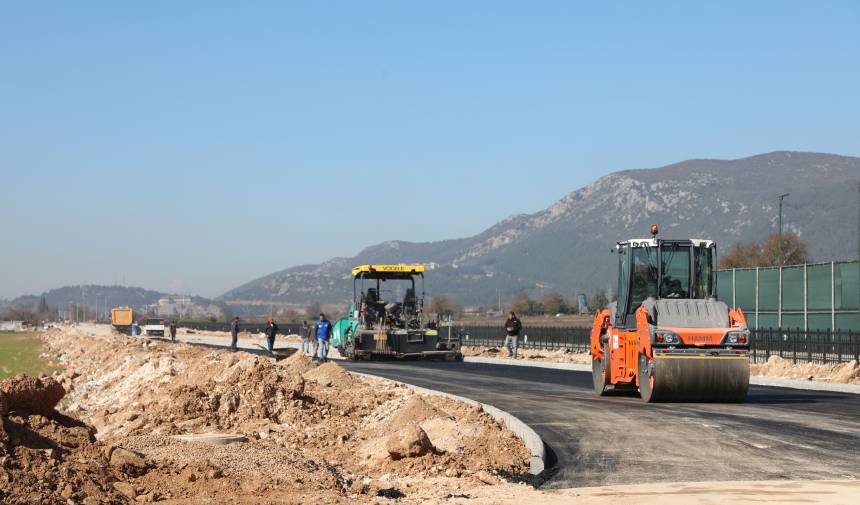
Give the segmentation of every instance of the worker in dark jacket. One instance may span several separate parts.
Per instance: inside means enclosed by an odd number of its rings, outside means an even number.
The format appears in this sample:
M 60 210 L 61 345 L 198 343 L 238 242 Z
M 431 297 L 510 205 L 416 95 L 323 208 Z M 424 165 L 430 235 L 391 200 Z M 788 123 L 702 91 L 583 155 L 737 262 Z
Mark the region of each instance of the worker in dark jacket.
M 323 363 L 327 361 L 327 355 L 329 343 L 333 328 L 331 323 L 326 318 L 325 314 L 321 313 L 316 325 L 316 330 L 317 341 L 319 345 L 319 361 Z
M 267 347 L 269 352 L 272 353 L 276 335 L 278 331 L 278 325 L 274 322 L 272 317 L 268 318 L 267 326 L 265 332 L 267 340 Z
M 506 335 L 504 343 L 504 347 L 507 349 L 509 357 L 516 359 L 518 346 L 518 339 L 522 326 L 521 322 L 513 311 L 510 311 L 507 319 L 505 323 L 505 329 Z
M 235 316 L 230 326 L 232 339 L 231 346 L 231 352 L 237 352 L 237 347 L 239 328 L 239 316 Z
M 169 331 L 172 343 L 173 342 L 175 342 L 176 338 L 177 325 L 176 320 L 172 320 L 169 325 Z

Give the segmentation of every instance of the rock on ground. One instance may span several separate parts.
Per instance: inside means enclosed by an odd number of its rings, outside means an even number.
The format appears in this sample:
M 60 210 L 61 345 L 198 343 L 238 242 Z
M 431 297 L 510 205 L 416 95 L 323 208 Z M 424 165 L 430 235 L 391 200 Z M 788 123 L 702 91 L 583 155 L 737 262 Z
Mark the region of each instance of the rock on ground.
M 402 428 L 390 435 L 386 441 L 386 449 L 391 459 L 395 461 L 406 458 L 422 456 L 430 452 L 433 448 L 429 438 L 422 428 L 416 424 L 411 424 Z

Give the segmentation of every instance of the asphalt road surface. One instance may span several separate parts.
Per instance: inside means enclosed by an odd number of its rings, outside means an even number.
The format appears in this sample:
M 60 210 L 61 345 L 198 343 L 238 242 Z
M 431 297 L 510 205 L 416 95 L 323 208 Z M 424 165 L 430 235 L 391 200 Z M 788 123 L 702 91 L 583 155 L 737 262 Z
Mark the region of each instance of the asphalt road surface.
M 645 404 L 636 395 L 597 397 L 592 391 L 591 373 L 540 368 L 472 363 L 407 361 L 403 362 L 339 362 L 346 368 L 463 396 L 504 409 L 531 426 L 546 442 L 554 469 L 543 487 L 560 488 L 628 483 L 724 480 L 819 479 L 860 479 L 860 395 L 751 386 L 747 404 Z

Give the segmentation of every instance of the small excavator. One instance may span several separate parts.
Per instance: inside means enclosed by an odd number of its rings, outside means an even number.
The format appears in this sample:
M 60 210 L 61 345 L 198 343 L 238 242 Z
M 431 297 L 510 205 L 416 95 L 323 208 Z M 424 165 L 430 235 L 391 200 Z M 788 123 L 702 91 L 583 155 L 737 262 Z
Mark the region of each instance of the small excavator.
M 716 246 L 713 241 L 697 239 L 669 240 L 658 238 L 658 226 L 653 224 L 650 238 L 617 242 L 618 264 L 617 301 L 596 312 L 590 339 L 594 391 L 602 397 L 613 391 L 638 390 L 642 399 L 647 402 L 745 402 L 749 381 L 750 332 L 741 308 L 731 309 L 723 302 L 716 299 L 715 278 Z

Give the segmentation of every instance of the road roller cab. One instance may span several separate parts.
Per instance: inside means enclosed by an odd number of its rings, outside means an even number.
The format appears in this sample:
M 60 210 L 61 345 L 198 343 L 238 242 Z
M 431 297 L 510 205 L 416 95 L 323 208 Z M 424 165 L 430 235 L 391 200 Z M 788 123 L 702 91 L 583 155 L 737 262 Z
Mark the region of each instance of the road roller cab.
M 749 382 L 749 353 L 750 335 L 742 310 L 730 308 L 716 298 L 714 267 L 717 248 L 712 241 L 699 239 L 667 240 L 657 238 L 657 227 L 652 226 L 652 238 L 623 241 L 617 244 L 618 268 L 617 301 L 596 313 L 591 335 L 591 348 L 595 391 L 602 396 L 613 390 L 638 389 L 644 401 L 745 401 Z

